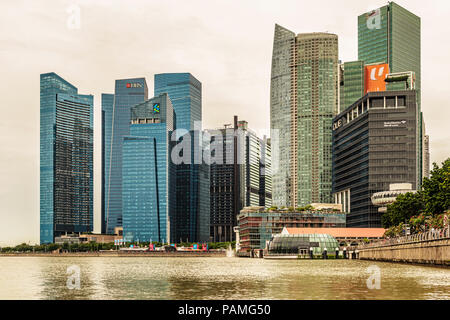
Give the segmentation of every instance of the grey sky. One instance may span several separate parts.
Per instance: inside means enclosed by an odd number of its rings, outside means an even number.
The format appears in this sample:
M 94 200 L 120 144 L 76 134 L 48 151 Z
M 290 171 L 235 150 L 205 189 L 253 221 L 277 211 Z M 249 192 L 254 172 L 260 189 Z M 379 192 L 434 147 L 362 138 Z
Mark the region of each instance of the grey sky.
M 229 0 L 87 1 L 0 1 L 0 59 L 1 63 L 0 108 L 0 245 L 39 241 L 39 74 L 54 71 L 79 88 L 79 93 L 95 95 L 95 172 L 95 231 L 99 231 L 100 189 L 100 131 L 99 114 L 101 93 L 113 93 L 115 79 L 146 76 L 151 95 L 153 91 L 153 74 L 167 72 L 190 72 L 203 83 L 203 128 L 214 128 L 231 122 L 234 114 L 248 121 L 251 128 L 262 133 L 269 127 L 269 98 L 270 72 L 274 24 L 278 23 L 296 33 L 326 31 L 338 34 L 341 61 L 357 60 L 357 15 L 386 4 L 386 1 L 336 0 L 299 1 Z M 422 18 L 422 108 L 431 142 L 431 161 L 440 163 L 450 156 L 450 131 L 448 121 L 450 117 L 450 92 L 447 87 L 450 82 L 449 38 L 450 2 L 442 1 L 400 0 L 396 2 Z M 66 26 L 69 16 L 67 10 L 73 3 L 81 8 L 81 29 L 71 29 Z

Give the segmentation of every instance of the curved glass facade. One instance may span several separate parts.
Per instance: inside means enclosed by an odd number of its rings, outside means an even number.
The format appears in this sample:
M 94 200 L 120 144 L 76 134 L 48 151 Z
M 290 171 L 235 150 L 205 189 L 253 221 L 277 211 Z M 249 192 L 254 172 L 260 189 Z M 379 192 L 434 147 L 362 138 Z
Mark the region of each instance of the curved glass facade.
M 298 254 L 300 250 L 305 250 L 309 251 L 312 246 L 313 250 L 313 254 L 316 255 L 322 254 L 326 247 L 328 253 L 334 253 L 336 248 L 339 248 L 339 244 L 337 240 L 332 236 L 327 234 L 289 234 L 287 235 L 279 234 L 275 235 L 269 243 L 269 254 Z

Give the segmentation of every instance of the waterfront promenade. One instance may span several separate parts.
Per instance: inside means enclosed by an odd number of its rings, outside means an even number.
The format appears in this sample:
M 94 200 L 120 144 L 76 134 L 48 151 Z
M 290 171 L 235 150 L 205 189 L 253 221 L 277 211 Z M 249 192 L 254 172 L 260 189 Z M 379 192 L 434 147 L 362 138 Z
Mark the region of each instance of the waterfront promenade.
M 395 238 L 364 245 L 357 246 L 358 254 L 358 258 L 362 260 L 373 260 L 395 262 L 426 264 L 450 266 L 450 229 L 448 228 L 437 230 L 432 230 L 424 233 Z

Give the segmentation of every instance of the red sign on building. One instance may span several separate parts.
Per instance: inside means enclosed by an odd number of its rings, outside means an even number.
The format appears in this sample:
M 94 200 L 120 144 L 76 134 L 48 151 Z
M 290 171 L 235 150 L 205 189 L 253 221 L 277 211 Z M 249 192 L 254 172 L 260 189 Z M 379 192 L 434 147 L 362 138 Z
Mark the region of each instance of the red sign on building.
M 385 79 L 389 72 L 389 64 L 380 64 L 378 65 L 371 65 L 365 67 L 365 93 L 379 91 L 386 91 L 386 86 Z

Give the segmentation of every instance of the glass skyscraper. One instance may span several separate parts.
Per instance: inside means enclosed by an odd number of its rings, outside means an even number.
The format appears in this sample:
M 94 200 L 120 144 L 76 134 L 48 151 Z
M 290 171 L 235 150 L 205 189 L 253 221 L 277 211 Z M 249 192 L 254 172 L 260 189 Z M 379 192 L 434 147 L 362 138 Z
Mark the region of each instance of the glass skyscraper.
M 272 200 L 274 205 L 279 206 L 288 206 L 291 202 L 291 173 L 290 168 L 291 144 L 292 108 L 291 102 L 292 98 L 293 77 L 291 67 L 292 59 L 291 55 L 295 46 L 295 33 L 277 24 L 275 26 L 272 60 L 270 94 L 270 119 L 272 146 L 272 164 L 273 174 L 272 181 L 273 187 Z
M 271 122 L 273 157 L 273 204 L 279 206 L 303 206 L 315 202 L 326 203 L 331 202 L 331 184 L 332 166 L 331 159 L 332 127 L 332 117 L 338 113 L 338 35 L 326 33 L 309 33 L 296 35 L 292 32 L 276 24 L 272 61 L 271 88 Z
M 162 93 L 168 93 L 169 97 L 172 101 L 176 116 L 175 123 L 175 129 L 184 129 L 188 131 L 202 128 L 194 128 L 194 122 L 202 120 L 202 89 L 201 82 L 197 80 L 194 76 L 189 73 L 166 73 L 162 74 L 156 74 L 154 77 L 154 95 L 156 96 Z
M 144 78 L 133 78 L 131 79 L 116 80 L 115 85 L 115 94 L 102 94 L 102 107 L 104 123 L 103 151 L 104 181 L 103 194 L 104 192 L 103 205 L 104 212 L 102 215 L 105 220 L 101 222 L 106 225 L 102 228 L 109 234 L 113 234 L 115 227 L 122 226 L 122 156 L 123 136 L 130 136 L 130 111 L 132 107 L 147 100 L 148 98 L 148 91 L 146 82 Z
M 185 241 L 189 242 L 198 241 L 209 241 L 209 229 L 210 221 L 209 217 L 210 207 L 209 190 L 210 178 L 210 166 L 201 159 L 196 159 L 196 150 L 202 153 L 206 144 L 201 137 L 202 132 L 191 130 L 176 141 L 171 141 L 171 147 L 189 141 L 191 142 L 185 145 L 187 149 L 183 149 L 182 153 L 187 161 L 178 164 L 174 164 L 173 175 L 174 173 L 174 185 L 175 199 L 172 201 L 173 211 L 171 211 L 171 235 L 172 241 L 177 242 Z M 190 154 L 185 156 L 185 152 Z
M 173 187 L 172 178 L 173 178 L 169 144 L 170 134 L 173 129 L 174 112 L 172 104 L 167 94 L 162 94 L 131 108 L 130 136 L 124 136 L 123 153 L 123 163 L 122 167 L 123 179 L 122 197 L 123 201 L 123 229 L 125 241 L 153 241 L 168 242 L 170 238 L 170 207 L 174 193 L 169 189 Z
M 54 73 L 40 74 L 40 243 L 53 243 L 56 237 L 67 232 L 89 232 L 93 230 L 93 95 L 80 95 L 75 87 Z
M 421 101 L 421 19 L 417 16 L 394 2 L 390 2 L 385 6 L 363 14 L 358 17 L 358 59 L 362 61 L 366 64 L 379 63 L 388 63 L 390 73 L 395 73 L 412 71 L 415 75 L 415 88 L 417 92 L 417 98 L 419 118 L 418 120 L 420 127 L 422 122 Z M 422 176 L 422 142 L 423 138 L 420 129 L 417 146 L 420 149 L 418 163 L 418 179 L 420 187 Z
M 186 139 L 191 141 L 191 154 L 188 163 L 177 164 L 174 168 L 175 180 L 175 192 L 176 196 L 174 201 L 173 222 L 171 226 L 172 232 L 171 236 L 173 241 L 209 241 L 209 165 L 195 161 L 194 142 L 201 133 L 202 107 L 202 83 L 189 73 L 165 73 L 154 75 L 154 96 L 167 92 L 172 103 L 175 114 L 174 129 L 182 129 L 186 132 L 178 132 L 177 141 L 170 142 L 172 146 Z
M 365 93 L 365 67 L 363 61 L 353 61 L 351 62 L 346 62 L 340 65 L 340 111 L 346 108 L 362 97 Z

